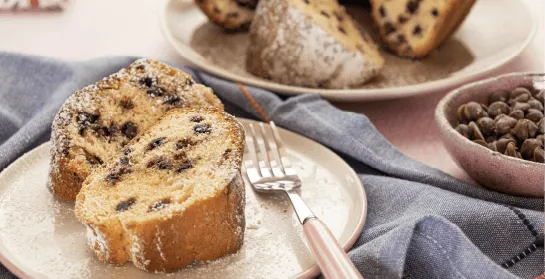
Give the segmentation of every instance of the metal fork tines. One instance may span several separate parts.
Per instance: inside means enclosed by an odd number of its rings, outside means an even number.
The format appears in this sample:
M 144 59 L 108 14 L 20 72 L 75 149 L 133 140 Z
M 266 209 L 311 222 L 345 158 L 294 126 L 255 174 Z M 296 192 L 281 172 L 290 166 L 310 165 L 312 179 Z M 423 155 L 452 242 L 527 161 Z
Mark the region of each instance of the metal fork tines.
M 246 143 L 243 170 L 255 191 L 262 193 L 286 192 L 302 226 L 305 237 L 316 258 L 319 267 L 326 278 L 363 278 L 346 254 L 325 223 L 319 220 L 301 198 L 297 191 L 303 184 L 288 159 L 276 125 L 271 121 L 269 126 L 272 136 L 267 136 L 266 126 L 263 122 L 258 125 L 248 124 L 246 128 Z
M 307 220 L 315 217 L 309 207 L 305 204 L 296 190 L 301 187 L 301 181 L 287 156 L 281 139 L 275 124 L 271 122 L 267 125 L 260 121 L 259 125 L 249 124 L 246 130 L 246 143 L 244 169 L 247 176 L 254 189 L 258 192 L 264 192 L 283 191 L 287 193 L 294 208 L 299 220 L 302 224 Z M 267 132 L 265 126 L 270 126 L 270 134 L 273 136 L 267 136 Z

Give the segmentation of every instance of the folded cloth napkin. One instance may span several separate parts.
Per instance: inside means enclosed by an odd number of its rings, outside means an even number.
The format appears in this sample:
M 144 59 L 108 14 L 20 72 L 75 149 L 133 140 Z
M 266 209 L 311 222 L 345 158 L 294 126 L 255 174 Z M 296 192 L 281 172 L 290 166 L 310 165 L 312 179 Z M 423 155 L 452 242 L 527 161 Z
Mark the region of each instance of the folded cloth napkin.
M 364 185 L 368 200 L 368 213 L 364 231 L 348 254 L 365 278 L 535 278 L 544 272 L 543 234 L 544 200 L 539 198 L 521 198 L 486 190 L 456 179 L 440 171 L 410 159 L 397 150 L 381 135 L 365 115 L 339 110 L 318 96 L 309 94 L 288 98 L 282 98 L 266 90 L 246 86 L 255 103 L 249 102 L 248 96 L 235 84 L 190 68 L 181 68 L 193 75 L 197 81 L 211 87 L 222 100 L 228 112 L 237 116 L 261 119 L 265 113 L 279 125 L 320 142 L 332 149 L 345 158 L 357 172 Z M 75 91 L 130 64 L 136 58 L 126 57 L 112 57 L 84 62 L 65 62 L 47 58 L 0 53 L 0 170 L 6 167 L 25 152 L 48 140 L 53 117 L 66 98 Z M 0 265 L 0 279 L 15 278 Z M 255 102 L 263 109 L 261 113 L 256 109 Z

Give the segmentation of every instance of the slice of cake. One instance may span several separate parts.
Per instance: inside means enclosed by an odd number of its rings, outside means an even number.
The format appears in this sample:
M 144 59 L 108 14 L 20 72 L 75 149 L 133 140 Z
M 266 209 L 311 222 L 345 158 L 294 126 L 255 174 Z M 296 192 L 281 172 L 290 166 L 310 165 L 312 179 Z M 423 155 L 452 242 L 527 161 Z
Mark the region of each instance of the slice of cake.
M 336 88 L 343 88 L 362 84 L 378 74 L 384 63 L 377 47 L 370 37 L 360 31 L 353 20 L 335 0 L 270 0 L 259 2 L 250 29 L 250 42 L 246 59 L 246 68 L 252 74 L 284 84 L 311 87 Z
M 422 57 L 427 55 L 435 49 L 459 27 L 469 12 L 475 0 L 371 0 L 372 8 L 372 17 L 379 30 L 380 36 L 385 45 L 397 55 L 409 57 Z
M 212 22 L 220 26 L 228 31 L 242 31 L 247 30 L 251 23 L 258 0 L 195 0 L 198 6 L 209 19 Z
M 50 173 L 50 186 L 54 194 L 65 200 L 74 200 L 83 182 L 91 170 L 101 165 L 139 133 L 145 130 L 167 111 L 173 108 L 186 107 L 209 107 L 222 108 L 222 104 L 209 88 L 195 83 L 190 75 L 159 62 L 142 58 L 119 72 L 77 92 L 64 103 L 55 117 L 52 127 L 52 157 Z
M 243 243 L 245 224 L 244 208 L 245 204 L 244 186 L 240 172 L 244 143 L 244 132 L 242 126 L 231 116 L 218 110 L 175 109 L 170 111 L 148 130 L 135 138 L 114 156 L 108 163 L 94 171 L 85 181 L 76 201 L 76 215 L 87 226 L 89 244 L 101 261 L 114 264 L 122 264 L 131 260 L 136 267 L 148 271 L 169 272 L 197 261 L 212 260 L 237 251 Z

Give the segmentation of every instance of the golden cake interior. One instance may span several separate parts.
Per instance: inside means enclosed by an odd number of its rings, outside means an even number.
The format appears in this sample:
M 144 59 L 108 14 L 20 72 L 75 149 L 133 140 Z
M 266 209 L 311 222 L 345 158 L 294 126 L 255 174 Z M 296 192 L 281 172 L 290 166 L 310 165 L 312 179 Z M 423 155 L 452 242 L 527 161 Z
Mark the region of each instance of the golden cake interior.
M 99 223 L 111 217 L 119 218 L 123 223 L 138 222 L 160 217 L 166 218 L 174 213 L 183 212 L 186 207 L 196 201 L 210 197 L 227 186 L 239 170 L 243 145 L 243 136 L 238 123 L 233 119 L 220 112 L 207 113 L 203 110 L 186 110 L 182 113 L 177 109 L 168 114 L 148 131 L 124 147 L 106 166 L 95 171 L 87 179 L 78 197 L 78 214 L 80 219 Z

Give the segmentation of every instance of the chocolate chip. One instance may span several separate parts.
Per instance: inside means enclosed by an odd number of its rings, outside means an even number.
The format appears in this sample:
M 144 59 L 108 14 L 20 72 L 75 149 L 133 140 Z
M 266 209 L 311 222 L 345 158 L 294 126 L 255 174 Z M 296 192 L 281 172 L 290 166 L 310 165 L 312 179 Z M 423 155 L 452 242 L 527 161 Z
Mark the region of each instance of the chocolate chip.
M 199 124 L 194 126 L 194 132 L 198 134 L 207 133 L 211 133 L 212 129 L 209 124 Z
M 236 0 L 236 2 L 239 6 L 246 7 L 251 9 L 255 9 L 257 5 L 257 0 Z
M 530 104 L 522 102 L 517 102 L 513 104 L 512 109 L 515 110 L 521 110 L 525 112 L 529 109 L 531 108 Z
M 545 161 L 545 153 L 543 148 L 537 148 L 534 150 L 533 159 L 536 162 L 544 163 Z
M 517 122 L 517 120 L 507 115 L 503 114 L 498 116 L 494 119 L 495 123 L 495 130 L 496 134 L 501 135 L 503 135 L 510 132 L 512 128 L 516 126 Z
M 407 2 L 406 7 L 407 11 L 411 14 L 414 14 L 417 10 L 419 6 L 420 2 L 416 0 L 411 0 Z
M 404 35 L 402 34 L 398 34 L 397 37 L 398 43 L 403 43 L 407 42 L 407 41 Z
M 494 118 L 499 115 L 502 114 L 508 114 L 511 112 L 511 108 L 504 102 L 500 101 L 495 101 L 497 102 L 493 102 L 488 108 L 488 111 L 489 117 Z
M 344 28 L 340 26 L 338 28 L 339 32 L 344 33 L 342 34 L 347 34 Z
M 467 125 L 463 124 L 459 124 L 455 129 L 456 131 L 466 138 L 469 138 L 469 130 Z
M 509 115 L 510 116 L 518 120 L 524 118 L 524 112 L 521 110 L 514 110 L 510 112 Z
M 143 77 L 145 78 L 141 78 L 139 81 L 140 84 L 147 87 L 152 87 L 154 83 L 154 79 L 150 77 Z
M 306 4 L 310 4 L 310 0 L 303 0 Z
M 160 137 L 153 140 L 148 144 L 147 149 L 148 150 L 152 150 L 158 147 L 165 141 L 166 137 Z
M 468 126 L 469 136 L 470 139 L 473 140 L 482 140 L 484 141 L 485 139 L 482 133 L 479 128 L 475 122 L 470 122 Z
M 97 123 L 95 122 L 99 119 L 99 115 L 97 114 L 85 112 L 79 112 L 77 115 L 77 119 L 79 123 Z
M 173 156 L 174 160 L 180 161 L 179 160 L 187 161 L 187 156 L 185 152 L 181 152 L 181 153 L 176 154 Z
M 511 91 L 510 96 L 511 99 L 514 99 L 522 95 L 530 95 L 531 97 L 531 92 L 526 88 L 522 87 L 518 87 Z
M 508 144 L 511 142 L 516 145 L 516 142 L 512 139 L 504 138 L 502 138 L 496 141 L 496 145 L 497 151 L 503 154 L 503 152 L 504 154 Z
M 147 90 L 147 94 L 151 96 L 152 97 L 160 97 L 164 95 L 164 91 L 160 88 L 156 88 L 158 87 L 154 88 L 151 88 Z
M 150 206 L 149 211 L 155 211 L 160 210 L 164 208 L 169 204 L 171 203 L 170 199 L 162 199 L 162 200 L 155 202 Z
M 177 150 L 182 149 L 190 145 L 191 143 L 192 142 L 188 139 L 184 139 L 186 138 L 179 140 L 178 140 L 175 145 Z
M 134 107 L 134 103 L 130 100 L 126 99 L 128 100 L 121 100 L 120 102 L 120 106 L 124 109 L 133 109 Z
M 504 153 L 505 155 L 513 157 L 518 157 L 516 145 L 512 142 L 509 142 L 506 147 L 506 149 Z
M 145 66 L 143 65 L 138 65 L 136 68 L 136 69 L 141 71 L 145 69 Z
M 197 116 L 191 116 L 190 119 L 191 122 L 196 122 L 198 123 L 202 121 L 203 119 L 203 117 L 201 116 L 195 115 Z
M 228 19 L 229 18 L 238 18 L 239 15 L 238 12 L 231 12 L 226 15 Z
M 106 181 L 113 182 L 117 181 L 120 177 L 120 174 L 118 173 L 111 173 L 107 175 L 106 180 Z
M 344 17 L 338 13 L 336 12 L 334 12 L 334 14 L 338 21 L 340 22 L 344 20 Z
M 118 203 L 116 207 L 116 211 L 118 212 L 122 212 L 128 210 L 134 203 L 135 205 L 136 199 L 134 198 L 130 198 L 126 200 Z
M 191 162 L 185 162 L 181 164 L 176 170 L 176 172 L 179 172 L 177 173 L 184 171 L 184 170 L 192 168 L 193 166 Z
M 539 110 L 534 109 L 530 109 L 526 112 L 525 117 L 525 118 L 530 120 L 534 122 L 537 122 L 541 120 L 544 116 L 543 112 L 542 112 Z
M 533 122 L 527 119 L 520 119 L 522 120 L 518 120 L 517 124 L 515 126 L 511 131 L 511 133 L 521 141 L 525 141 L 526 139 L 535 137 L 536 134 L 538 130 L 538 126 Z
M 379 12 L 381 17 L 385 17 L 386 15 L 386 11 L 384 7 L 384 6 L 381 5 L 379 9 Z
M 527 102 L 530 106 L 533 110 L 534 109 L 538 110 L 543 111 L 544 108 L 542 103 L 538 100 L 536 99 L 532 99 Z
M 129 147 L 130 148 L 127 148 L 123 151 L 124 155 L 129 155 L 132 151 L 133 150 Z
M 414 34 L 412 35 L 420 35 L 422 33 L 422 29 L 420 25 L 416 25 L 414 28 L 412 33 Z
M 219 13 L 217 14 L 221 13 L 221 10 L 219 8 L 215 6 L 213 9 L 214 14 L 215 13 Z
M 97 134 L 98 135 L 102 137 L 108 138 L 109 137 L 114 133 L 111 132 L 115 132 L 115 128 L 113 128 L 113 129 L 102 126 L 100 126 L 96 125 L 98 126 L 93 126 L 93 128 L 92 128 Z
M 149 161 L 147 165 L 148 168 L 154 166 L 161 170 L 169 169 L 172 167 L 172 163 L 171 162 L 168 158 L 162 156 L 155 159 Z
M 439 11 L 435 8 L 433 10 L 432 8 L 431 14 L 435 17 L 437 17 L 439 15 Z
M 122 129 L 121 127 L 122 132 L 127 138 L 132 139 L 137 135 L 138 129 L 136 124 L 131 122 L 125 122 L 127 123 L 123 124 Z
M 530 138 L 525 140 L 521 146 L 520 151 L 522 155 L 523 158 L 529 160 L 533 159 L 534 155 L 534 150 L 538 148 L 543 148 L 543 142 L 540 141 L 536 139 L 530 139 Z
M 398 17 L 398 22 L 401 24 L 403 24 L 407 22 L 408 20 L 408 18 L 403 15 L 400 14 Z
M 99 165 L 103 164 L 103 161 L 97 156 L 91 153 L 85 149 L 83 149 L 87 162 L 92 165 Z
M 166 97 L 163 103 L 166 104 L 172 105 L 176 105 L 181 103 L 181 101 L 180 97 L 174 95 L 170 95 Z
M 482 117 L 478 119 L 476 123 L 479 129 L 482 133 L 483 135 L 488 136 L 493 134 L 495 130 L 495 124 L 494 120 L 488 117 Z
M 499 90 L 501 91 L 497 91 L 491 94 L 489 98 L 489 103 L 493 103 L 498 101 L 505 102 L 509 99 L 509 92 L 505 90 Z
M 475 121 L 481 117 L 486 116 L 487 116 L 487 114 L 483 108 L 479 103 L 474 102 L 470 102 L 466 104 L 465 104 L 463 112 L 465 117 L 468 121 Z
M 119 162 L 119 164 L 124 165 L 128 165 L 129 163 L 129 158 L 127 157 L 122 157 Z
M 396 31 L 396 29 L 392 23 L 388 22 L 386 22 L 383 26 L 385 36 L 386 35 L 388 35 Z
M 324 11 L 319 12 L 324 16 L 328 18 L 331 16 L 326 12 Z

